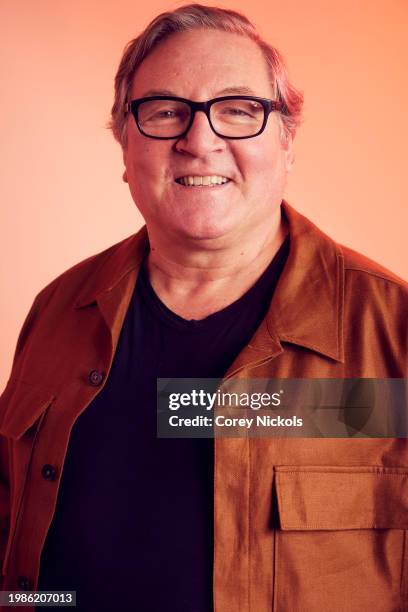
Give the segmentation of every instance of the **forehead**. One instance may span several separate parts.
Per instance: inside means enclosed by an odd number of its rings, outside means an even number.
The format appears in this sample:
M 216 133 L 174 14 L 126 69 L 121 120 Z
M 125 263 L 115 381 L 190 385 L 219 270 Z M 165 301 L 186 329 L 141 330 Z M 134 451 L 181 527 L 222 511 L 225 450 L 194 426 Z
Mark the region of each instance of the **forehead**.
M 230 93 L 254 94 L 263 97 L 272 97 L 272 87 L 267 63 L 261 51 L 255 42 L 244 36 L 213 30 L 200 30 L 175 34 L 158 44 L 137 69 L 132 83 L 132 97 L 142 97 L 148 95 L 171 94 L 198 100 Z

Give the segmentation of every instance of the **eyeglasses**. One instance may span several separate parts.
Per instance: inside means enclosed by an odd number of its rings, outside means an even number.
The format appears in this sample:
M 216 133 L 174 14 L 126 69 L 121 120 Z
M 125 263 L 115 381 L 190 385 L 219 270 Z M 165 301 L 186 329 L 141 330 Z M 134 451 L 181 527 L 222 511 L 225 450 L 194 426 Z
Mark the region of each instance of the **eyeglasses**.
M 231 139 L 241 139 L 255 137 L 264 131 L 270 113 L 274 111 L 284 111 L 284 103 L 259 97 L 245 96 L 227 96 L 215 98 L 204 102 L 194 102 L 184 98 L 169 96 L 152 96 L 133 100 L 126 104 L 125 111 L 133 114 L 138 129 L 144 136 L 157 139 L 174 139 L 184 137 L 190 129 L 197 111 L 204 112 L 214 133 L 221 137 Z

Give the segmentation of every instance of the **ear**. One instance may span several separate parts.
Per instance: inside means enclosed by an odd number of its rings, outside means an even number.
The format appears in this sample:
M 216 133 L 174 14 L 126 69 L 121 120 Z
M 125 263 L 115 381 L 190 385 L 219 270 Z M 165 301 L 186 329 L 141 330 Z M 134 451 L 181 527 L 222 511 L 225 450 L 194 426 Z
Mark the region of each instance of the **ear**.
M 289 172 L 291 171 L 294 161 L 294 153 L 293 136 L 289 134 L 285 134 L 285 140 L 282 146 L 285 152 L 285 161 L 286 171 Z
M 126 166 L 126 153 L 124 149 L 123 151 L 123 162 L 125 166 L 125 169 L 123 173 L 122 178 L 123 182 L 128 183 L 127 173 Z

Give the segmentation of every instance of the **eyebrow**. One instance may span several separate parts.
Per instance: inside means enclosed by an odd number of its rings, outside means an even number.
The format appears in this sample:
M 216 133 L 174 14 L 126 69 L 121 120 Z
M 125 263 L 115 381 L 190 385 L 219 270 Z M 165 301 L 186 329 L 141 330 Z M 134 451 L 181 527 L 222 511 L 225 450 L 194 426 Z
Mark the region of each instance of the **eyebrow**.
M 244 86 L 231 86 L 219 91 L 215 97 L 222 95 L 234 94 L 241 95 L 256 95 L 254 91 L 250 87 Z M 176 93 L 166 89 L 150 89 L 140 97 L 161 96 L 172 96 L 179 97 Z
M 154 90 L 156 89 L 151 89 L 144 93 L 141 97 L 159 96 L 162 95 L 175 96 L 177 95 L 173 92 L 169 90 L 162 89 Z
M 251 95 L 256 95 L 254 91 L 249 87 L 245 86 L 236 86 L 234 87 L 228 87 L 218 92 L 218 95 L 223 94 L 232 94 Z

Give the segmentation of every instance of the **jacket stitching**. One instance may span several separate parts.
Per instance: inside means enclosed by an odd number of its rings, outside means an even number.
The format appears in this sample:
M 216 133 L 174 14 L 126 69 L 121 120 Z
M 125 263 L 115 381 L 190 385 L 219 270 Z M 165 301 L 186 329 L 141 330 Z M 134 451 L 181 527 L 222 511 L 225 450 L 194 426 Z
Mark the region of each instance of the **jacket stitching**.
M 346 470 L 332 470 L 328 471 L 323 469 L 318 471 L 294 470 L 283 470 L 278 472 L 281 474 L 303 474 L 301 476 L 312 477 L 316 474 L 327 474 L 325 475 L 334 474 L 348 474 L 356 480 L 358 476 L 365 474 L 377 476 L 398 476 L 406 478 L 408 475 L 408 466 L 405 472 L 394 471 L 393 468 L 385 468 L 375 468 L 364 471 L 353 472 Z M 388 470 L 386 471 L 381 471 L 381 469 Z
M 247 580 L 247 608 L 248 612 L 250 612 L 251 592 L 251 531 L 250 533 L 251 519 L 250 513 L 251 505 L 251 446 L 250 442 L 249 437 L 246 438 L 247 446 L 248 468 L 248 473 L 247 480 L 248 478 L 247 505 L 247 527 L 248 549 L 247 553 L 248 555 Z
M 337 255 L 338 273 L 338 285 L 336 298 L 337 300 L 338 326 L 337 334 L 337 341 L 338 345 L 337 347 L 340 358 L 344 361 L 344 334 L 343 336 L 344 328 L 344 277 L 341 273 L 344 268 L 344 259 L 342 253 L 338 251 Z
M 370 523 L 347 523 L 346 526 L 341 524 L 340 522 L 333 526 L 329 526 L 332 524 L 316 523 L 302 523 L 301 521 L 296 525 L 302 525 L 302 527 L 286 527 L 288 526 L 283 527 L 283 531 L 301 531 L 305 530 L 334 531 L 360 530 L 377 529 L 404 529 L 401 526 L 397 527 L 384 526 L 384 524 Z
M 405 609 L 402 607 L 408 603 L 408 531 L 404 529 L 404 534 L 402 550 L 401 576 L 400 581 L 401 605 L 401 611 Z
M 393 284 L 400 288 L 405 286 L 405 282 L 402 278 L 400 281 L 386 276 L 368 269 L 357 267 L 346 266 L 345 267 L 345 271 L 357 272 L 361 272 L 380 279 Z

